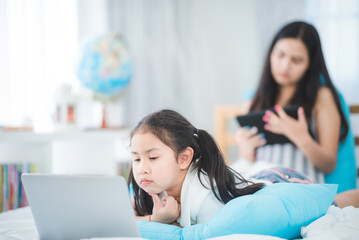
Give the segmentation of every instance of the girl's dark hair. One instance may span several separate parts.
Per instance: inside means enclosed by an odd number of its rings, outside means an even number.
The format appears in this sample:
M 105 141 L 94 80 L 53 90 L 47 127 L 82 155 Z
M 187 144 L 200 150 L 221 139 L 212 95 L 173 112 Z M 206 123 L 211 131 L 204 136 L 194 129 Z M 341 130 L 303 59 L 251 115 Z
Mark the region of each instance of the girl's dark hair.
M 191 147 L 194 151 L 194 155 L 191 163 L 193 171 L 197 171 L 199 179 L 201 180 L 200 175 L 202 173 L 208 176 L 211 189 L 217 199 L 225 204 L 232 199 L 241 196 L 254 193 L 263 187 L 263 184 L 256 184 L 246 180 L 238 173 L 226 165 L 221 152 L 214 140 L 206 131 L 197 129 L 186 119 L 177 112 L 170 110 L 161 110 L 150 114 L 140 121 L 136 127 L 131 131 L 131 139 L 137 133 L 151 133 L 168 146 L 175 152 L 176 156 L 188 147 Z M 147 215 L 152 214 L 153 203 L 152 198 L 142 189 L 138 186 L 134 179 L 133 173 L 131 168 L 128 181 L 128 185 L 132 184 L 134 192 L 134 197 L 135 209 L 139 215 Z M 201 181 L 202 185 L 205 186 Z
M 275 45 L 280 40 L 286 38 L 291 38 L 300 39 L 307 48 L 309 56 L 309 65 L 307 70 L 298 84 L 296 91 L 288 104 L 291 105 L 303 106 L 307 119 L 308 123 L 311 124 L 312 109 L 313 109 L 319 88 L 324 85 L 330 89 L 334 97 L 335 103 L 340 115 L 341 121 L 341 129 L 340 140 L 344 140 L 348 132 L 348 124 L 341 107 L 338 94 L 329 76 L 323 55 L 320 39 L 319 35 L 315 27 L 307 23 L 298 21 L 299 22 L 293 22 L 283 27 L 275 36 L 270 46 L 265 62 L 259 85 L 251 105 L 250 107 L 250 111 L 254 111 L 263 109 L 272 108 L 276 103 L 279 91 L 279 86 L 275 81 L 271 73 L 270 56 Z

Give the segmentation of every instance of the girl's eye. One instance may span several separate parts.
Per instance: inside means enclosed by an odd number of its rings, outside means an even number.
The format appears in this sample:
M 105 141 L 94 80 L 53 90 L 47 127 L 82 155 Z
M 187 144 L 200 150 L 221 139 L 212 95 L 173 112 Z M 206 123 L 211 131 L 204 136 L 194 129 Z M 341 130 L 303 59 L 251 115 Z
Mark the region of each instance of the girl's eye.
M 154 160 L 158 158 L 159 157 L 151 157 L 148 159 L 153 160 Z
M 141 160 L 138 158 L 137 159 L 133 159 L 133 162 L 137 162 Z

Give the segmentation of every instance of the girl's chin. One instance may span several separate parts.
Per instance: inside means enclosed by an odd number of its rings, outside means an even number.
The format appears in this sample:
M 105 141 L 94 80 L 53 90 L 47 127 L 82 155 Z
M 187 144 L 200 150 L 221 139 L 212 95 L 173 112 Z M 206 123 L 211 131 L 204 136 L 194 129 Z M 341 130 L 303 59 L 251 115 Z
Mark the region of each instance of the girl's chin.
M 149 194 L 158 194 L 162 192 L 163 191 L 159 191 L 154 189 L 147 188 L 143 188 L 143 190 Z

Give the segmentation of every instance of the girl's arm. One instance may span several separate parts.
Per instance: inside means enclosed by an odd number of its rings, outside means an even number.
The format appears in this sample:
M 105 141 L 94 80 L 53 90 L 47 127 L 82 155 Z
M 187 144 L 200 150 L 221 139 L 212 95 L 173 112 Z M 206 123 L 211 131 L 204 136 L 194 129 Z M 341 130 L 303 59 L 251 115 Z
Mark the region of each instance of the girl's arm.
M 138 221 L 149 221 L 165 223 L 170 224 L 177 225 L 176 221 L 177 219 L 180 215 L 180 205 L 173 197 L 169 196 L 165 197 L 164 199 L 166 203 L 163 205 L 160 199 L 157 194 L 150 194 L 154 201 L 153 215 L 139 216 L 138 212 L 136 211 L 133 197 L 131 197 L 131 202 L 133 206 L 135 213 L 137 222 Z
M 137 216 L 136 214 L 136 220 L 139 221 L 150 221 L 150 217 L 149 219 L 150 215 L 142 216 Z
M 177 219 L 180 215 L 181 205 L 177 202 L 175 198 L 171 196 L 167 196 L 163 199 L 165 203 L 163 204 L 161 200 L 157 194 L 150 194 L 152 197 L 154 205 L 153 209 L 153 213 L 151 216 L 151 221 L 159 222 L 162 223 L 173 224 Z

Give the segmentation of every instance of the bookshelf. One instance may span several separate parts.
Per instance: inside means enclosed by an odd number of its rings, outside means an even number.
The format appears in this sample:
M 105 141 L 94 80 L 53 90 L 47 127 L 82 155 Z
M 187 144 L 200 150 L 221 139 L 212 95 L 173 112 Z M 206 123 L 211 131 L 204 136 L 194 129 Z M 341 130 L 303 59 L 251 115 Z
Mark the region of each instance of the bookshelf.
M 13 169 L 12 173 L 21 166 L 31 166 L 32 171 L 40 173 L 69 174 L 115 175 L 121 173 L 127 174 L 127 169 L 131 160 L 129 148 L 129 139 L 130 131 L 127 129 L 119 130 L 106 130 L 80 131 L 45 133 L 27 132 L 0 132 L 0 168 L 4 173 L 4 169 Z M 4 186 L 11 188 L 8 180 L 4 181 L 4 175 L 2 174 L 3 181 L 0 196 L 0 206 L 6 199 L 2 195 L 4 196 Z M 23 202 L 15 203 L 11 205 L 12 199 L 9 206 L 24 206 Z M 11 175 L 16 176 L 15 180 L 20 181 L 21 172 L 17 177 L 15 173 Z M 3 206 L 1 210 L 9 210 Z M 14 190 L 18 186 L 14 183 Z

